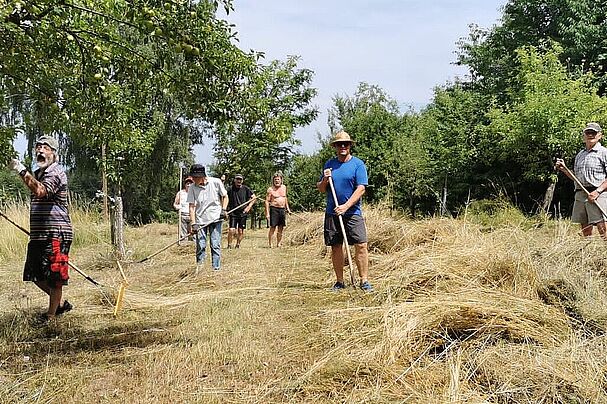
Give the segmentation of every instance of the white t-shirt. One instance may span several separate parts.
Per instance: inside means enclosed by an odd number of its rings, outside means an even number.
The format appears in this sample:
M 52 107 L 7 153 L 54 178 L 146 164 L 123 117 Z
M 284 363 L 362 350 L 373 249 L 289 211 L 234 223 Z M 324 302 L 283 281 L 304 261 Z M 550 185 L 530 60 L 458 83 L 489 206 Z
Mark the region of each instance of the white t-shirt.
M 187 202 L 187 198 L 188 192 L 183 189 L 179 191 L 179 212 L 183 215 L 189 215 L 189 203 Z
M 217 222 L 221 220 L 222 202 L 222 197 L 227 196 L 227 192 L 221 180 L 213 177 L 206 177 L 207 183 L 201 186 L 195 184 L 191 184 L 187 196 L 187 202 L 190 204 L 195 204 L 195 218 L 193 222 L 205 226 Z

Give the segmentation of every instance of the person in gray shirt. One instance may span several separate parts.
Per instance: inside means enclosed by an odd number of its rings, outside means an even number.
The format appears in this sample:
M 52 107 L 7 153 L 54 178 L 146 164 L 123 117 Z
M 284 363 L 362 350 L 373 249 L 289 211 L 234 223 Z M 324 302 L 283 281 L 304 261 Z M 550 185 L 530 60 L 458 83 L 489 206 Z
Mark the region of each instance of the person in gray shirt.
M 205 257 L 207 234 L 210 240 L 210 244 L 213 270 L 219 270 L 221 262 L 221 231 L 223 219 L 227 219 L 226 209 L 228 202 L 227 192 L 221 180 L 217 178 L 207 176 L 205 167 L 199 164 L 195 164 L 191 166 L 190 175 L 194 182 L 190 187 L 188 191 L 187 200 L 189 207 L 190 217 L 192 221 L 192 233 L 196 235 L 196 274 L 201 270 L 204 263 Z
M 607 211 L 607 194 L 602 193 L 607 189 L 607 148 L 601 145 L 602 129 L 598 123 L 588 123 L 583 131 L 583 140 L 586 147 L 576 155 L 574 163 L 574 174 L 569 171 L 562 158 L 556 160 L 555 168 L 565 173 L 568 177 L 576 182 L 574 204 L 572 216 L 572 221 L 581 225 L 583 236 L 592 236 L 593 226 L 596 226 L 601 236 L 607 240 L 605 220 L 607 219 L 602 213 Z M 574 175 L 588 192 L 588 195 L 574 179 Z

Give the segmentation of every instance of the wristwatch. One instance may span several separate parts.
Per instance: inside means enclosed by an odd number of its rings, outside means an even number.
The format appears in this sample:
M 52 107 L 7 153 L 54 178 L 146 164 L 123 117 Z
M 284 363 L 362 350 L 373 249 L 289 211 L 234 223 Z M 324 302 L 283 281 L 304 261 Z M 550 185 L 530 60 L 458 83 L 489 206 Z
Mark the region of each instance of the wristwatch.
M 27 172 L 27 169 L 24 169 L 19 172 L 19 176 L 24 177 Z

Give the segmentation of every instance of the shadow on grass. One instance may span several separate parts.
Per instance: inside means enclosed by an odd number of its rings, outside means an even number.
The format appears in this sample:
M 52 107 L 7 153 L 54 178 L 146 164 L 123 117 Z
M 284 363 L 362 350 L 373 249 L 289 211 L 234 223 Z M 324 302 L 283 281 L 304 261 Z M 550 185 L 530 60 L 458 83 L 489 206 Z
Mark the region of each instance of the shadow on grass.
M 75 356 L 83 353 L 98 354 L 109 353 L 126 348 L 145 348 L 152 345 L 159 345 L 172 343 L 177 341 L 177 337 L 171 334 L 171 329 L 179 323 L 163 317 L 152 320 L 143 319 L 126 323 L 111 324 L 104 319 L 98 322 L 99 317 L 90 317 L 91 323 L 85 324 L 84 319 L 65 317 L 43 324 L 38 321 L 40 314 L 35 314 L 20 312 L 0 314 L 0 354 L 4 357 L 27 355 L 33 359 L 47 356 L 50 353 L 57 356 Z
M 314 291 L 323 290 L 330 291 L 331 285 L 321 282 L 315 283 L 309 282 L 287 281 L 284 281 L 277 283 L 277 288 L 282 289 L 286 289 L 309 290 Z

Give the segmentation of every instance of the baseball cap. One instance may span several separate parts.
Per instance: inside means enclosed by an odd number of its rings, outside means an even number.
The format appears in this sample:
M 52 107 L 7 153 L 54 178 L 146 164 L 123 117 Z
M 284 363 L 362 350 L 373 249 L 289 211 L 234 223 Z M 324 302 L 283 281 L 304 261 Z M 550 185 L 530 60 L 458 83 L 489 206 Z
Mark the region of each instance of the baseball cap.
M 602 132 L 602 130 L 599 124 L 597 123 L 592 122 L 587 124 L 583 131 L 585 132 L 591 130 L 597 132 Z
M 39 145 L 45 145 L 49 146 L 52 150 L 56 151 L 58 148 L 58 141 L 54 138 L 50 136 L 46 135 L 43 135 L 36 140 L 36 146 Z
M 240 179 L 243 180 L 244 178 L 242 174 L 237 174 L 233 177 L 236 179 Z

